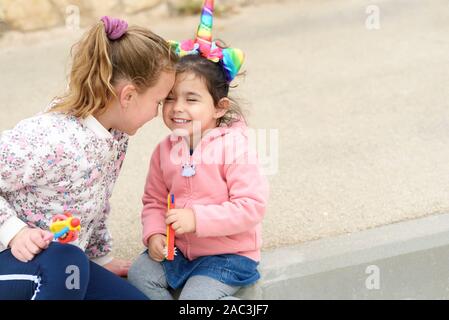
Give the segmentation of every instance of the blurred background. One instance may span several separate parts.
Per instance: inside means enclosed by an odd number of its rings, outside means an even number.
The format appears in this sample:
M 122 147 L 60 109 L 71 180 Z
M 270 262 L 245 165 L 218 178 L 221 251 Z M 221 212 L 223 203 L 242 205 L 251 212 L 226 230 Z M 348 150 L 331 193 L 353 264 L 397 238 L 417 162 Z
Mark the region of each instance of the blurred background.
M 449 211 L 449 94 L 447 89 L 449 82 L 448 0 L 340 0 L 260 1 L 216 0 L 217 11 L 213 35 L 234 47 L 241 48 L 246 54 L 244 69 L 246 76 L 239 79 L 232 95 L 240 99 L 249 113 L 249 123 L 260 135 L 260 155 L 270 181 L 271 197 L 264 224 L 264 250 L 358 231 L 383 225 Z M 201 1 L 163 0 L 112 0 L 108 1 L 66 0 L 0 0 L 0 131 L 12 128 L 18 121 L 42 111 L 53 97 L 64 92 L 70 67 L 70 48 L 88 27 L 105 14 L 127 19 L 129 23 L 147 27 L 167 39 L 186 39 L 192 37 L 198 24 Z M 142 250 L 140 221 L 141 197 L 152 150 L 168 133 L 160 118 L 149 123 L 130 140 L 129 151 L 113 195 L 110 225 L 115 242 L 115 251 L 120 257 L 133 258 Z

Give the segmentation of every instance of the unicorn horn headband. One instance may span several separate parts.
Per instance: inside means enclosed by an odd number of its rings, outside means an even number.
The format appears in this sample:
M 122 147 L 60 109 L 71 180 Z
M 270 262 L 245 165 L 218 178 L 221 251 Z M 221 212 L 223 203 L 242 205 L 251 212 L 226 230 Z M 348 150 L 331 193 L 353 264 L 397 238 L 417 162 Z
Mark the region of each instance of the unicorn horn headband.
M 205 0 L 203 6 L 199 25 L 195 39 L 191 39 L 179 42 L 174 41 L 170 41 L 171 46 L 177 55 L 181 57 L 188 55 L 196 55 L 201 54 L 202 56 L 215 63 L 221 63 L 225 72 L 229 83 L 233 80 L 238 73 L 244 61 L 244 54 L 240 49 L 232 48 L 222 48 L 217 45 L 215 41 L 212 41 L 213 14 L 214 10 L 214 0 Z

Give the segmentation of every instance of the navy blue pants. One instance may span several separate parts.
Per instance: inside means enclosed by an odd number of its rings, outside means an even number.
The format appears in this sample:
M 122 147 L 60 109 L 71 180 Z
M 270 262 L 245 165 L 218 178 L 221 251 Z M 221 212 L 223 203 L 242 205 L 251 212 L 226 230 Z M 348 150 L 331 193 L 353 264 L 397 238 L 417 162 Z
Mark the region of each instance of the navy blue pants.
M 125 280 L 93 262 L 89 260 L 85 253 L 77 247 L 72 245 L 53 242 L 47 249 L 43 251 L 28 263 L 21 262 L 13 256 L 10 249 L 0 252 L 0 300 L 122 300 L 146 300 L 147 298 L 137 289 Z

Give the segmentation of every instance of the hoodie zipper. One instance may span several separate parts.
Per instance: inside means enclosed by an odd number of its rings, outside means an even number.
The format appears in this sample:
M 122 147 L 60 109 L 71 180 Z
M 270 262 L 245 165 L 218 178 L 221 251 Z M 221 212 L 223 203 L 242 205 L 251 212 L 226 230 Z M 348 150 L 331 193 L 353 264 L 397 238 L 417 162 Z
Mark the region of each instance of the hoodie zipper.
M 193 194 L 192 185 L 192 180 L 191 182 L 192 177 L 184 177 L 187 179 L 186 182 L 186 188 L 188 193 L 188 197 L 186 202 L 184 208 L 192 202 L 192 192 Z M 189 145 L 183 141 L 182 142 L 187 149 L 187 156 L 186 158 L 188 163 L 182 163 L 185 164 L 192 165 L 193 163 L 193 155 L 197 152 L 198 144 L 194 150 L 193 151 L 191 156 L 190 153 L 190 145 Z M 186 257 L 191 260 L 191 242 L 190 238 L 188 234 L 185 234 L 184 236 L 187 244 L 186 249 Z M 218 134 L 216 134 L 212 137 L 208 138 L 207 142 L 209 143 L 211 142 L 218 137 L 222 137 L 227 132 L 221 132 Z M 202 149 L 204 142 L 204 136 L 199 143 Z
M 192 188 L 191 177 L 185 177 L 186 178 L 186 182 L 188 193 L 188 197 L 190 201 L 192 194 Z M 193 158 L 190 154 L 190 150 L 188 150 L 187 162 L 183 164 L 191 166 L 193 161 L 192 158 Z
M 188 198 L 185 207 L 186 207 L 191 204 L 192 196 L 192 183 L 191 181 L 192 177 L 184 177 L 186 178 L 186 182 L 188 193 Z M 191 246 L 189 234 L 185 234 L 185 239 L 187 244 L 186 249 L 187 247 L 186 253 L 186 257 L 191 260 Z M 187 146 L 187 163 L 184 164 L 191 165 L 192 165 L 192 158 L 193 152 L 191 156 L 190 153 L 190 146 Z

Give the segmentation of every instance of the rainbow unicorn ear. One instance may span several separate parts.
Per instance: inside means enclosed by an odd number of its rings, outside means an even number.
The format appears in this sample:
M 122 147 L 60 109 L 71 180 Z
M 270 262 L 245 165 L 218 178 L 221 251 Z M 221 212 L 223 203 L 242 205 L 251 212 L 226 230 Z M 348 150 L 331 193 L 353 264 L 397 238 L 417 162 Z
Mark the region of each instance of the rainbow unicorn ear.
M 230 82 L 235 78 L 239 71 L 244 61 L 244 54 L 240 49 L 232 48 L 225 48 L 227 49 L 223 49 L 223 60 L 222 58 L 224 68 L 226 72 L 228 81 Z
M 194 42 L 193 40 L 187 40 L 180 42 L 170 40 L 168 41 L 173 51 L 180 57 L 182 57 L 186 55 L 197 54 L 199 49 L 199 44 Z
M 213 15 L 214 9 L 214 0 L 205 0 L 203 6 L 200 21 L 195 38 L 194 40 L 186 40 L 181 42 L 173 41 L 169 41 L 170 44 L 174 52 L 180 57 L 187 55 L 194 55 L 201 54 L 202 56 L 215 63 L 221 63 L 226 73 L 228 82 L 232 81 L 238 73 L 244 61 L 244 55 L 241 50 L 232 48 L 226 48 L 224 49 L 218 46 L 216 42 L 212 40 Z

